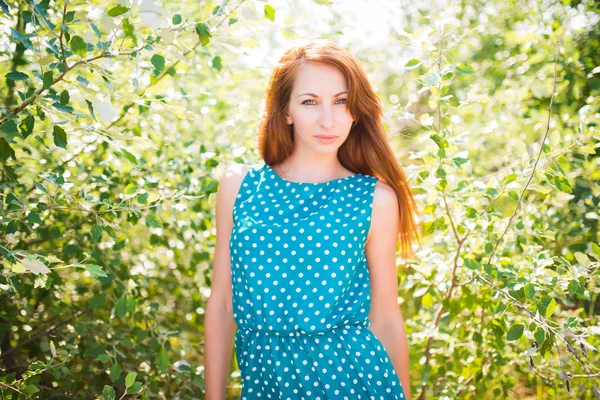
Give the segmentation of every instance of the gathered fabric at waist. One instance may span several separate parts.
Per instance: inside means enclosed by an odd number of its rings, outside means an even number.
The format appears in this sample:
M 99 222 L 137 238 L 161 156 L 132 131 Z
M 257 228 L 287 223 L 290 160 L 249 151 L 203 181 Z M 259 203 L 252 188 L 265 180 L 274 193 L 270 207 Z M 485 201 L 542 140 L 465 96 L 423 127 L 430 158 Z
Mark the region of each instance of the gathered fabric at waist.
M 327 334 L 343 328 L 347 329 L 355 327 L 368 327 L 370 324 L 368 319 L 365 320 L 346 323 L 333 326 L 330 328 L 319 330 L 306 330 L 302 329 L 288 330 L 273 330 L 261 329 L 251 326 L 245 326 L 243 325 L 238 327 L 238 333 L 248 334 L 254 336 L 281 336 L 286 337 L 309 336 L 318 336 Z

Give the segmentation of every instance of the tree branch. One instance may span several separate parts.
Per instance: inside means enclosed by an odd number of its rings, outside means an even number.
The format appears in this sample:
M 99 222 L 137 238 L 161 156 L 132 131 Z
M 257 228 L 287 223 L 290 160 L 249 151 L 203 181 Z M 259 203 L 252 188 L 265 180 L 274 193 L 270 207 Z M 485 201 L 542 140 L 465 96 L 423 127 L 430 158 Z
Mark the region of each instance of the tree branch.
M 17 349 L 26 345 L 42 337 L 47 335 L 58 328 L 64 325 L 70 323 L 74 319 L 82 315 L 90 312 L 93 310 L 92 307 L 88 307 L 88 308 L 78 311 L 75 315 L 68 319 L 60 322 L 49 328 L 27 339 L 13 347 L 4 352 L 0 354 L 0 358 L 3 358 L 12 353 Z

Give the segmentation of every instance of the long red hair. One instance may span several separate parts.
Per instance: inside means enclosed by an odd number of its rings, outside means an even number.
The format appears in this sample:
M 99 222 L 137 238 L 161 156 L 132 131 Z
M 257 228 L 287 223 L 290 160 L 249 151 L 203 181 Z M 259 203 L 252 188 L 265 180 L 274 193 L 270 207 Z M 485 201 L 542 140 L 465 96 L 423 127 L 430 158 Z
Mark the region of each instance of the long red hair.
M 417 213 L 417 206 L 405 174 L 393 152 L 381 121 L 384 111 L 382 106 L 358 60 L 346 50 L 334 43 L 321 39 L 311 41 L 305 44 L 293 47 L 286 51 L 275 67 L 265 92 L 265 109 L 258 133 L 258 149 L 266 164 L 271 165 L 279 164 L 292 154 L 294 148 L 290 126 L 287 125 L 285 117 L 296 75 L 301 65 L 310 62 L 325 63 L 336 67 L 344 74 L 348 87 L 348 95 L 346 103 L 350 113 L 355 120 L 348 137 L 338 150 L 338 159 L 345 168 L 353 172 L 374 176 L 392 187 L 396 193 L 400 212 L 400 240 L 402 256 L 406 259 L 408 255 L 414 255 L 411 244 L 414 239 L 419 240 L 419 229 L 415 217 Z

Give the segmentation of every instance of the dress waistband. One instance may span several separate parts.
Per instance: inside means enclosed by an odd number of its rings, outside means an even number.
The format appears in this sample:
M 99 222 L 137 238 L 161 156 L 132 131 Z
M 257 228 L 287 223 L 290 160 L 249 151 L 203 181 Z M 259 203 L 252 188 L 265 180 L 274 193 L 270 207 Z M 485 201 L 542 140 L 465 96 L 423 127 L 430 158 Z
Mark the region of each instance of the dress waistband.
M 370 325 L 368 320 L 360 321 L 349 323 L 337 325 L 332 327 L 328 329 L 317 331 L 307 331 L 302 329 L 294 330 L 289 330 L 285 331 L 281 330 L 272 330 L 258 329 L 254 327 L 250 326 L 239 326 L 238 330 L 245 333 L 249 333 L 256 336 L 290 336 L 288 337 L 307 335 L 309 336 L 322 335 L 335 331 L 336 329 L 356 327 L 367 327 Z

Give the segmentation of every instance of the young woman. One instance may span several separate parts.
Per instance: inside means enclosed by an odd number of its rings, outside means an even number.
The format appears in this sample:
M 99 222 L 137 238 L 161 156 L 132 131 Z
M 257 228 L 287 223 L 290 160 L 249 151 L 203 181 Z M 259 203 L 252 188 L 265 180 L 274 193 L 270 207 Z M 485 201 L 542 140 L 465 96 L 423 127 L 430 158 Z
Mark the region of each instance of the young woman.
M 417 237 L 416 206 L 406 178 L 391 149 L 381 122 L 382 107 L 358 61 L 344 49 L 328 41 L 318 40 L 288 50 L 276 66 L 266 91 L 266 110 L 258 138 L 258 147 L 264 163 L 257 166 L 233 165 L 226 170 L 218 188 L 216 209 L 217 237 L 213 267 L 214 277 L 205 317 L 205 379 L 207 400 L 224 400 L 233 340 L 242 380 L 242 399 L 410 399 L 408 345 L 403 319 L 397 303 L 397 278 L 396 253 L 399 236 L 403 255 L 411 253 L 411 241 Z

